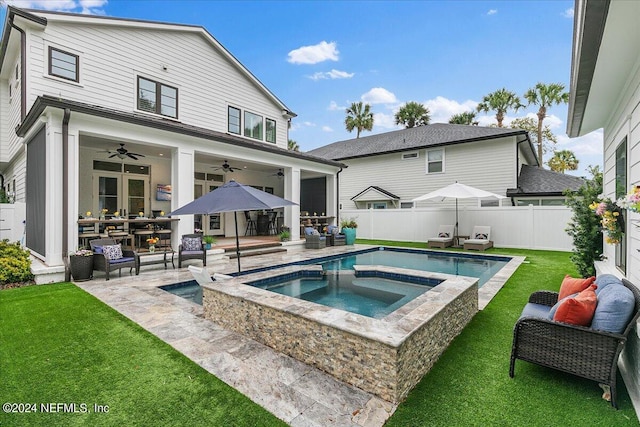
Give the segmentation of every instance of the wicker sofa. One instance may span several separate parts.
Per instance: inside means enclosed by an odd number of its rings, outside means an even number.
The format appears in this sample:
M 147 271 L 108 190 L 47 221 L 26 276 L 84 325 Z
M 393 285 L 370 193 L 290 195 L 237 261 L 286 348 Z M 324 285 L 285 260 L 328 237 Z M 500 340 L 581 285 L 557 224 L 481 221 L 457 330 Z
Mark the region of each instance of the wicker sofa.
M 509 373 L 510 377 L 514 378 L 515 360 L 519 359 L 555 369 L 598 382 L 610 386 L 611 405 L 616 408 L 616 386 L 617 362 L 628 336 L 640 314 L 640 290 L 630 282 L 624 279 L 618 282 L 633 293 L 633 301 L 627 297 L 630 320 L 622 320 L 619 328 L 623 330 L 619 333 L 563 323 L 545 318 L 545 310 L 549 312 L 558 301 L 558 293 L 547 291 L 534 292 L 514 328 L 514 332 Z M 597 313 L 600 308 L 607 305 L 598 297 Z M 603 291 L 598 295 L 604 295 Z

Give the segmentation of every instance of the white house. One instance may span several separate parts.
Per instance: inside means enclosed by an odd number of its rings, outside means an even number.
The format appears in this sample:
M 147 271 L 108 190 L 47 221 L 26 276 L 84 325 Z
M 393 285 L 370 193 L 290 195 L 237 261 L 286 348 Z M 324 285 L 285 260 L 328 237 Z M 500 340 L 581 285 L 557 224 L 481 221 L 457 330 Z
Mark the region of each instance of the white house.
M 640 2 L 625 1 L 576 0 L 575 5 L 575 17 L 570 96 L 567 132 L 571 137 L 581 136 L 600 128 L 604 128 L 604 163 L 603 178 L 604 196 L 615 200 L 640 183 L 640 28 L 637 21 L 640 16 Z M 596 264 L 597 272 L 604 272 L 626 277 L 636 285 L 640 284 L 640 214 L 629 211 L 625 213 L 626 232 L 620 244 L 604 244 L 605 260 Z M 623 365 L 621 371 L 637 412 L 640 407 L 640 342 L 637 334 L 631 334 L 622 357 Z
M 509 197 L 503 204 L 510 205 L 562 205 L 564 198 L 562 192 L 567 189 L 575 190 L 582 185 L 582 179 L 549 171 L 539 168 L 535 150 L 525 130 L 435 123 L 428 125 L 336 142 L 309 152 L 314 155 L 344 163 L 350 167 L 339 174 L 339 197 L 341 209 L 366 209 L 409 208 L 414 207 L 412 199 L 458 181 L 464 184 Z M 498 204 L 498 200 L 460 200 L 460 205 L 479 206 L 494 206 Z
M 19 202 L 26 202 L 26 246 L 48 266 L 61 266 L 66 253 L 78 245 L 78 218 L 87 211 L 118 210 L 123 214 L 173 210 L 230 179 L 258 187 L 298 203 L 306 178 L 322 181 L 321 189 L 327 215 L 336 215 L 336 174 L 342 163 L 287 150 L 288 132 L 293 113 L 203 27 L 96 16 L 8 8 L 0 46 L 0 172 L 4 188 Z M 234 235 L 233 222 L 223 215 L 203 224 L 200 218 L 183 217 L 174 227 L 173 242 L 199 225 L 211 234 Z M 291 228 L 292 238 L 298 237 L 299 206 L 283 210 L 283 222 Z M 171 187 L 171 201 L 164 196 Z

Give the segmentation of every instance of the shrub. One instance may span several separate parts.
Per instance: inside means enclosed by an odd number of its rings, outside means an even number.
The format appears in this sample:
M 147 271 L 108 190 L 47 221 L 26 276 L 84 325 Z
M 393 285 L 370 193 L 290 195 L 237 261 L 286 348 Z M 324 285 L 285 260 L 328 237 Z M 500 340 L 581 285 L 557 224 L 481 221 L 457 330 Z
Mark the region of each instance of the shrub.
M 22 248 L 18 242 L 11 243 L 6 239 L 0 242 L 0 285 L 9 283 L 24 282 L 29 281 L 33 279 L 30 266 L 31 266 L 30 254 L 28 250 Z
M 566 231 L 573 239 L 574 249 L 570 258 L 583 278 L 595 275 L 594 262 L 602 259 L 603 246 L 601 224 L 601 220 L 590 207 L 591 202 L 599 199 L 599 196 L 602 192 L 602 174 L 597 167 L 589 169 L 593 176 L 576 193 L 568 193 L 565 204 L 573 210 L 573 216 Z

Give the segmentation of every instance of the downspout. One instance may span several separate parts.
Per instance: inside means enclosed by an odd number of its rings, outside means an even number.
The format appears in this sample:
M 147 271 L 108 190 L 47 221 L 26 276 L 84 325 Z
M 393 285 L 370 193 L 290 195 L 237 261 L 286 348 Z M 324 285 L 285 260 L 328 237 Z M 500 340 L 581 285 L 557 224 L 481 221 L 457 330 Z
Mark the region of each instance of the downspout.
M 522 142 L 526 142 L 530 140 L 527 133 L 527 137 L 524 139 L 516 142 L 516 189 L 520 189 L 519 182 L 519 173 L 520 169 L 519 158 L 519 146 Z M 512 195 L 511 200 L 512 206 L 516 206 L 515 205 L 514 197 Z
M 339 168 L 341 169 L 336 173 L 336 203 L 337 201 L 336 210 L 336 226 L 339 227 L 340 225 L 340 192 L 339 187 L 340 189 L 340 183 L 339 176 L 340 174 L 343 170 L 343 168 Z
M 69 142 L 69 122 L 71 112 L 69 108 L 65 108 L 62 124 L 62 154 L 63 158 L 62 169 L 63 176 L 62 185 L 63 185 L 62 192 L 63 205 L 62 216 L 62 253 L 65 266 L 65 281 L 70 281 L 70 270 L 67 262 L 68 244 L 68 221 L 69 217 L 68 204 L 68 188 L 69 184 L 68 176 L 69 164 L 68 154 L 69 150 L 68 146 Z
M 27 95 L 26 86 L 26 35 L 24 31 L 16 25 L 13 21 L 13 14 L 10 17 L 10 26 L 20 32 L 21 36 L 21 56 L 20 60 L 21 76 L 21 122 L 23 122 L 26 115 L 26 93 Z

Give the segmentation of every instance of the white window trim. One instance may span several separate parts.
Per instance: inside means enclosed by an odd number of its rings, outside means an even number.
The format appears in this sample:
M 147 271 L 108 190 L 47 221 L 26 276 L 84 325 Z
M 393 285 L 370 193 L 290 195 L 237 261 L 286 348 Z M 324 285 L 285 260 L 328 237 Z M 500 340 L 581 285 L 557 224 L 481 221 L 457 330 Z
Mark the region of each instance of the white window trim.
M 445 151 L 444 147 L 443 147 L 435 149 L 427 150 L 426 149 L 425 160 L 425 170 L 426 174 L 444 174 L 446 170 L 445 165 Z M 434 152 L 437 151 L 441 151 L 442 153 L 442 171 L 438 172 L 429 172 L 429 154 L 430 152 Z

